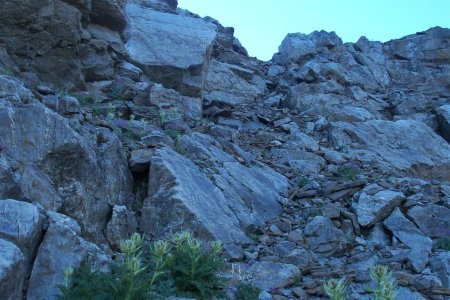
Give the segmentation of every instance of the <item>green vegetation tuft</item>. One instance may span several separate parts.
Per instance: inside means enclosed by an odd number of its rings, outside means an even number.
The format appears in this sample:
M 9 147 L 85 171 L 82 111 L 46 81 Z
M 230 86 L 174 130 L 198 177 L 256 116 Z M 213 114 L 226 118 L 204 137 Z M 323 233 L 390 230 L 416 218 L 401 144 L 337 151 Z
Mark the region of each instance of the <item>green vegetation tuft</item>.
M 376 281 L 377 287 L 378 288 L 370 290 L 374 295 L 374 300 L 394 300 L 396 296 L 397 292 L 397 286 L 391 270 L 390 272 L 386 266 L 376 265 L 370 269 L 370 277 Z M 338 279 L 340 280 L 332 279 L 327 281 L 324 285 L 324 289 L 326 294 L 333 300 L 345 300 L 346 298 L 347 283 L 345 278 Z
M 242 282 L 237 285 L 237 289 L 235 295 L 236 299 L 239 300 L 258 300 L 259 298 L 259 294 L 261 293 L 261 289 L 250 284 L 243 282 Z
M 147 256 L 142 249 L 143 240 L 141 235 L 134 233 L 129 240 L 121 241 L 120 250 L 123 254 L 123 259 L 112 265 L 110 274 L 92 271 L 87 263 L 77 270 L 67 269 L 64 273 L 65 284 L 58 287 L 62 293 L 57 299 L 64 300 L 73 300 L 77 299 L 92 300 L 101 300 L 105 299 L 120 300 L 160 299 L 172 295 L 184 297 L 193 297 L 201 299 L 207 299 L 215 295 L 219 295 L 222 288 L 222 280 L 216 275 L 223 267 L 223 261 L 220 256 L 222 249 L 220 242 L 214 242 L 207 244 L 197 239 L 189 232 L 180 232 L 167 239 L 158 241 L 151 245 Z

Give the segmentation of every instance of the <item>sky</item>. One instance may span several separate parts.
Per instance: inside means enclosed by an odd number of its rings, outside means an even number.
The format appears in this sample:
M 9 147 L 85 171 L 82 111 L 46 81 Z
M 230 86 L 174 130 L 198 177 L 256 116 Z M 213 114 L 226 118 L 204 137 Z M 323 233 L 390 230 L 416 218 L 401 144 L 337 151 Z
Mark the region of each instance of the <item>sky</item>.
M 250 56 L 255 56 L 262 60 L 270 60 L 287 34 L 298 32 L 308 34 L 316 30 L 334 31 L 341 37 L 344 42 L 356 42 L 361 36 L 365 36 L 370 40 L 380 41 L 384 42 L 428 29 L 435 26 L 450 28 L 450 0 L 179 0 L 178 7 L 186 9 L 203 17 L 208 16 L 215 18 L 224 26 L 230 26 L 235 28 L 235 35 L 247 50 Z

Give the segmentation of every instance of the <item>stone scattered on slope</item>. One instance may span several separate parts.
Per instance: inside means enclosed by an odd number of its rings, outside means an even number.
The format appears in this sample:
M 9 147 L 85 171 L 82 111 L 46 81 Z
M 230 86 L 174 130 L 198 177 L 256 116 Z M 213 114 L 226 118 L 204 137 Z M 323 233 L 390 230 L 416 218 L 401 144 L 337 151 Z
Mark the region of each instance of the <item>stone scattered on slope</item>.
M 417 205 L 408 210 L 407 215 L 428 237 L 433 238 L 438 238 L 448 234 L 448 230 L 450 229 L 450 209 L 444 206 L 437 205 L 433 204 L 427 204 L 423 206 Z
M 325 217 L 321 216 L 315 216 L 311 221 L 306 224 L 304 231 L 306 238 L 307 244 L 312 251 L 319 257 L 327 257 L 337 253 L 341 253 L 346 247 L 349 242 L 345 234 L 339 229 L 335 226 L 331 220 Z
M 417 227 L 403 215 L 399 208 L 395 208 L 391 215 L 386 219 L 384 220 L 383 224 L 403 243 L 407 246 L 412 249 L 420 249 L 424 251 L 430 253 L 432 246 L 432 240 L 421 233 Z
M 405 198 L 404 194 L 400 192 L 392 191 L 384 190 L 386 191 L 380 191 L 373 195 L 368 194 L 363 191 L 360 195 L 356 201 L 352 202 L 352 206 L 356 213 L 358 219 L 358 223 L 362 226 L 369 227 L 389 216 L 392 211 L 395 207 L 398 207 Z M 368 188 L 370 189 L 370 185 Z
M 259 288 L 263 290 L 270 291 L 279 288 L 283 288 L 295 282 L 296 278 L 302 276 L 299 268 L 291 264 L 287 264 L 267 262 L 256 262 L 248 268 L 248 272 L 252 278 L 254 285 Z

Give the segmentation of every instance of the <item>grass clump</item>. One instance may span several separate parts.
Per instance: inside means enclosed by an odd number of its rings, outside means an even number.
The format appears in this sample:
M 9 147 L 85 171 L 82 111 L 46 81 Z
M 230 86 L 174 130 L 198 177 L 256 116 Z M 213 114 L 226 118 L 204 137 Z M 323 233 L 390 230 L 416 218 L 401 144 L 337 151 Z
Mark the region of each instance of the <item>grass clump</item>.
M 235 295 L 236 299 L 239 300 L 258 300 L 261 292 L 261 289 L 250 284 L 248 283 L 242 282 L 237 285 L 237 289 Z
M 220 256 L 222 249 L 220 242 L 214 242 L 207 244 L 197 239 L 189 232 L 180 232 L 167 239 L 158 241 L 152 244 L 145 256 L 142 247 L 142 236 L 134 233 L 131 238 L 121 242 L 120 247 L 123 257 L 122 261 L 113 263 L 110 274 L 92 271 L 87 264 L 76 270 L 68 269 L 64 272 L 65 284 L 59 287 L 62 294 L 57 299 L 64 300 L 73 300 L 77 299 L 96 300 L 110 299 L 120 300 L 161 299 L 168 296 L 194 297 L 201 299 L 206 299 L 219 294 L 222 287 L 222 280 L 216 275 L 223 268 L 223 261 Z
M 442 237 L 437 240 L 434 244 L 434 249 L 437 250 L 442 249 L 440 250 L 450 251 L 450 237 L 446 236 L 448 237 Z

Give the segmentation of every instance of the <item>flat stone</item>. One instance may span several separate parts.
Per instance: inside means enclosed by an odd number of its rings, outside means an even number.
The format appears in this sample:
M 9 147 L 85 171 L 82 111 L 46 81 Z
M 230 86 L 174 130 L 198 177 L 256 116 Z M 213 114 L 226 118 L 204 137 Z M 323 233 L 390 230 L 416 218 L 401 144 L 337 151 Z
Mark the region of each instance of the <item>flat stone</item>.
M 391 215 L 386 219 L 384 220 L 383 224 L 403 243 L 407 246 L 412 249 L 422 250 L 422 253 L 428 255 L 431 251 L 433 243 L 431 239 L 422 234 L 416 226 L 403 215 L 399 208 L 395 208 Z
M 450 228 L 450 209 L 444 206 L 433 204 L 427 204 L 424 206 L 417 205 L 409 209 L 407 214 L 414 222 L 428 237 L 433 238 L 437 238 L 441 237 L 447 233 L 447 235 Z
M 338 147 L 352 145 L 348 152 L 349 156 L 367 163 L 374 162 L 381 168 L 388 169 L 392 169 L 409 173 L 418 176 L 446 179 L 450 178 L 450 145 L 423 123 L 411 120 L 399 120 L 394 122 L 381 120 L 370 120 L 370 121 L 351 123 L 341 122 L 333 122 L 330 127 L 331 141 L 333 146 Z M 428 139 L 424 139 L 425 135 Z
M 322 257 L 327 257 L 340 252 L 344 250 L 348 242 L 347 238 L 343 232 L 334 225 L 332 221 L 325 217 L 321 216 L 317 216 L 307 224 L 304 229 L 304 232 L 306 236 L 306 243 L 309 247 L 317 256 Z
M 249 272 L 252 276 L 254 285 L 260 289 L 268 291 L 272 289 L 281 288 L 285 287 L 294 282 L 296 276 L 301 276 L 301 273 L 298 267 L 290 264 L 275 263 L 267 262 L 257 262 L 250 266 Z
M 352 206 L 356 213 L 357 214 L 358 222 L 361 226 L 368 227 L 372 226 L 377 222 L 381 221 L 389 215 L 395 207 L 398 207 L 405 198 L 404 193 L 393 191 L 386 190 L 377 192 L 375 195 L 369 195 L 363 191 L 360 195 L 357 201 L 352 202 Z
M 150 149 L 141 149 L 137 150 L 133 150 L 130 155 L 131 156 L 129 162 L 130 167 L 133 172 L 145 172 L 149 170 L 149 167 L 151 159 L 154 153 L 154 150 Z

